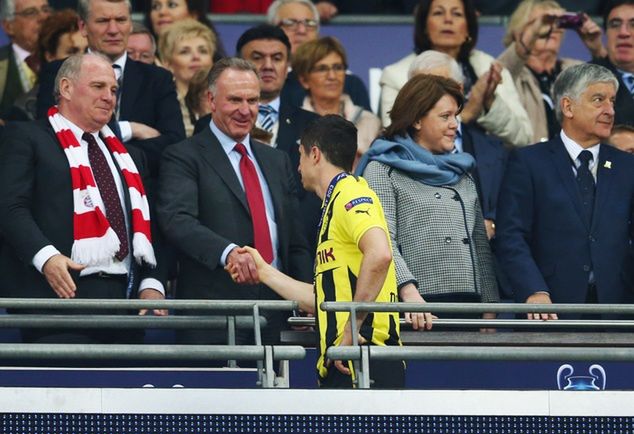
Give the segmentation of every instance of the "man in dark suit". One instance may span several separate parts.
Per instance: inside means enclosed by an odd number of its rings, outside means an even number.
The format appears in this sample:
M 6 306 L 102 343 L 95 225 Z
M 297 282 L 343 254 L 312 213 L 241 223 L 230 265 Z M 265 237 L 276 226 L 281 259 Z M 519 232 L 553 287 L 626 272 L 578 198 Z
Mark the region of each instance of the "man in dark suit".
M 105 126 L 115 106 L 117 83 L 110 63 L 102 56 L 90 54 L 70 57 L 62 66 L 56 84 L 58 91 L 58 113 L 34 122 L 9 124 L 3 137 L 0 156 L 0 229 L 9 247 L 20 262 L 20 270 L 11 270 L 20 287 L 12 288 L 13 296 L 41 298 L 126 298 L 138 294 L 139 298 L 164 298 L 161 268 L 156 268 L 156 258 L 149 229 L 149 211 L 140 177 L 144 170 L 143 157 L 131 152 L 128 160 L 126 150 Z M 25 341 L 46 342 L 112 342 L 121 339 L 117 332 L 81 330 L 62 330 L 37 329 L 23 331 Z
M 27 59 L 35 58 L 32 54 L 36 52 L 38 38 L 42 22 L 47 18 L 51 11 L 47 0 L 3 0 L 0 4 L 0 17 L 3 29 L 12 43 L 0 48 L 0 119 L 5 118 L 17 98 L 28 91 L 33 87 L 38 71 L 33 63 L 27 65 Z
M 291 47 L 287 36 L 279 27 L 264 24 L 249 29 L 242 34 L 237 42 L 236 53 L 242 58 L 250 61 L 257 67 L 261 89 L 259 113 L 257 117 L 256 126 L 272 134 L 270 145 L 289 154 L 292 169 L 296 169 L 299 164 L 298 140 L 308 124 L 319 116 L 314 113 L 306 111 L 280 98 L 280 94 L 287 76 Z M 317 226 L 322 202 L 314 193 L 306 191 L 302 186 L 298 170 L 293 170 L 298 186 L 298 196 L 305 236 L 309 244 L 309 251 L 313 252 L 315 247 Z M 210 116 L 205 116 L 197 123 L 196 130 L 201 131 L 209 128 Z
M 163 155 L 159 180 L 157 209 L 161 228 L 166 237 L 178 250 L 180 263 L 178 279 L 177 297 L 188 299 L 275 299 L 280 298 L 267 287 L 254 284 L 258 281 L 254 263 L 249 255 L 238 253 L 238 245 L 254 245 L 271 264 L 305 282 L 312 281 L 312 260 L 302 233 L 298 215 L 294 175 L 287 154 L 252 140 L 249 135 L 257 116 L 260 87 L 257 71 L 250 62 L 237 58 L 225 58 L 215 64 L 209 75 L 209 86 L 212 120 L 207 129 L 191 138 L 167 148 Z M 187 330 L 178 334 L 180 342 L 219 343 L 226 341 L 225 334 L 211 331 Z M 263 330 L 263 340 L 277 343 L 287 313 L 265 312 L 269 326 Z M 229 275 L 223 268 L 234 263 L 249 286 L 239 286 L 233 283 Z M 238 333 L 238 343 L 252 342 L 252 333 Z
M 611 0 L 605 9 L 603 24 L 606 34 L 606 46 L 608 54 L 605 58 L 595 59 L 591 62 L 606 67 L 615 75 L 619 83 L 615 104 L 615 125 L 634 125 L 634 29 L 631 24 L 634 19 L 634 0 Z
M 567 69 L 560 74 L 553 86 L 556 114 L 562 127 L 560 135 L 549 141 L 519 149 L 510 156 L 497 210 L 497 257 L 514 290 L 516 301 L 530 303 L 632 303 L 634 268 L 632 246 L 634 231 L 634 156 L 604 144 L 609 137 L 614 118 L 613 104 L 618 86 L 616 78 L 606 68 L 591 64 L 580 64 Z M 534 313 L 528 315 L 529 319 L 558 319 L 556 314 Z
M 165 69 L 132 60 L 126 54 L 127 41 L 132 28 L 130 12 L 131 8 L 129 0 L 80 0 L 78 7 L 80 31 L 87 37 L 89 50 L 103 54 L 111 60 L 115 73 L 120 84 L 117 107 L 110 125 L 115 132 L 127 145 L 143 150 L 147 156 L 152 174 L 157 172 L 162 150 L 168 145 L 183 139 L 185 134 L 181 113 L 172 77 Z M 53 105 L 53 83 L 61 62 L 54 62 L 44 67 L 40 79 L 40 87 L 37 106 L 38 117 L 45 117 L 49 107 Z

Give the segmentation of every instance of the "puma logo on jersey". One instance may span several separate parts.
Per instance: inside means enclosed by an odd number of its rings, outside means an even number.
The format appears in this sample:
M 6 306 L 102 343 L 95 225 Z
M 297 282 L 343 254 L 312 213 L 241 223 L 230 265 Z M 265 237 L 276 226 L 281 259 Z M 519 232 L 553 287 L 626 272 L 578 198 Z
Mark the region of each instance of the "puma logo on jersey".
M 355 213 L 358 214 L 368 214 L 366 215 L 370 216 L 369 210 L 355 210 Z

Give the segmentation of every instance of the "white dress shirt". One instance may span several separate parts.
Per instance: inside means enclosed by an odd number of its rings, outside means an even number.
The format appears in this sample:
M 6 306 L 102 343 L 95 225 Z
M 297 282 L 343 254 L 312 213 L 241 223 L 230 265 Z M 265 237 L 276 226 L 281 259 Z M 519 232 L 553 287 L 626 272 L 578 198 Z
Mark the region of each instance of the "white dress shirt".
M 241 143 L 245 146 L 249 157 L 255 166 L 262 192 L 273 251 L 273 259 L 272 264 L 275 268 L 279 268 L 278 247 L 279 249 L 278 231 L 276 222 L 272 197 L 267 182 L 250 146 L 250 135 L 247 135 Z M 219 141 L 224 151 L 227 155 L 234 171 L 243 190 L 244 186 L 240 169 L 241 154 L 233 149 L 238 142 L 225 134 L 216 126 L 212 119 L 210 126 L 212 132 Z M 221 266 L 226 265 L 226 259 L 231 250 L 238 246 L 232 242 L 226 247 L 221 256 L 220 261 Z
M 600 142 L 588 148 L 584 148 L 566 135 L 562 128 L 560 135 L 562 141 L 570 157 L 574 164 L 572 168 L 573 172 L 576 176 L 577 169 L 581 163 L 578 157 L 583 150 L 587 150 L 592 153 L 593 159 L 589 163 L 589 169 L 593 176 L 596 183 L 597 177 L 598 159 L 600 147 Z

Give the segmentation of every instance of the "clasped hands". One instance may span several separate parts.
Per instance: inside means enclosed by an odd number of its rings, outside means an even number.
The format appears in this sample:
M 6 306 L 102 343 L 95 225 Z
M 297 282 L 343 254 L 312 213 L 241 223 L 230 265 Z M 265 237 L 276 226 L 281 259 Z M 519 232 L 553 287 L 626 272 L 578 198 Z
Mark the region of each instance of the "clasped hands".
M 251 284 L 251 285 L 260 283 L 259 273 L 258 271 L 265 263 L 257 250 L 247 246 L 243 247 L 234 247 L 227 256 L 225 270 L 230 274 L 233 281 L 240 284 Z

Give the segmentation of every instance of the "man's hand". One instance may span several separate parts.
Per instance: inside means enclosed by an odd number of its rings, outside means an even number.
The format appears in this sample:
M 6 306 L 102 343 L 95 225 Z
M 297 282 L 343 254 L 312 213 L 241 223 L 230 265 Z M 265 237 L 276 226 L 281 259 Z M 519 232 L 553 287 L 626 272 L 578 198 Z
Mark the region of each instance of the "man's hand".
M 132 138 L 141 140 L 155 138 L 160 136 L 160 132 L 157 130 L 149 126 L 142 123 L 134 122 L 129 122 L 132 134 Z
M 603 58 L 607 56 L 607 51 L 602 41 L 602 32 L 601 27 L 586 14 L 584 12 L 584 20 L 582 26 L 577 29 L 580 38 L 591 54 L 592 58 Z
M 344 333 L 341 341 L 338 346 L 352 346 L 352 340 L 351 325 L 349 320 L 344 329 Z M 336 369 L 345 375 L 351 375 L 350 370 L 347 365 L 347 361 L 335 360 L 334 363 Z M 359 345 L 364 345 L 367 341 L 360 335 L 358 335 L 358 341 Z M 328 367 L 330 365 L 330 361 L 327 364 Z
M 544 292 L 539 292 L 533 294 L 526 299 L 526 304 L 552 304 L 549 294 Z M 557 320 L 558 318 L 556 313 L 528 313 L 527 317 L 530 321 L 531 319 L 538 320 Z
M 42 272 L 51 287 L 60 298 L 71 298 L 75 297 L 76 285 L 71 276 L 68 270 L 80 271 L 86 267 L 73 261 L 69 258 L 61 254 L 56 254 L 47 260 L 42 269 Z
M 432 330 L 432 320 L 438 318 L 429 312 L 414 312 L 410 313 L 408 312 L 404 314 L 404 318 L 407 323 L 411 323 L 414 330 Z M 403 286 L 399 291 L 399 296 L 403 302 L 422 303 L 426 303 L 425 301 L 414 284 L 410 283 Z
M 150 288 L 146 288 L 139 293 L 139 299 L 146 300 L 157 300 L 165 298 L 163 294 L 159 291 L 155 289 Z M 153 309 L 152 313 L 157 316 L 168 316 L 168 309 Z M 139 315 L 145 315 L 148 313 L 148 309 L 142 309 L 139 311 Z
M 488 240 L 490 240 L 495 237 L 495 224 L 493 220 L 489 219 L 484 219 L 485 228 Z
M 321 22 L 326 22 L 328 21 L 338 14 L 338 8 L 332 3 L 328 1 L 321 1 L 315 4 L 315 6 L 319 13 Z
M 258 265 L 260 269 L 267 263 L 262 258 L 257 250 L 247 247 L 242 248 L 236 247 L 231 251 L 227 257 L 227 264 L 225 268 L 231 275 L 233 280 L 237 283 L 244 284 L 256 284 L 260 282 L 258 271 Z
M 495 99 L 495 90 L 502 80 L 501 72 L 503 67 L 497 62 L 493 62 L 490 67 L 489 71 L 482 75 L 472 87 L 471 92 L 462 112 L 461 116 L 463 122 L 468 123 L 476 120 L 484 110 L 488 111 L 491 107 Z

